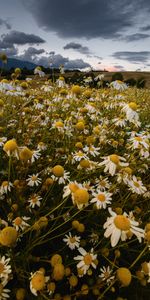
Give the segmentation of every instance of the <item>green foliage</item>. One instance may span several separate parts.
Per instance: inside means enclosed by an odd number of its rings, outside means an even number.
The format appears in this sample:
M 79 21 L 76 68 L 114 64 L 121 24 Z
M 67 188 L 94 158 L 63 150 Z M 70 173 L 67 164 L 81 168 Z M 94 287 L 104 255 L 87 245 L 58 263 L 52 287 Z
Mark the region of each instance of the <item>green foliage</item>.
M 121 72 L 115 72 L 112 76 L 112 81 L 118 80 L 123 81 L 124 77 L 123 79 L 123 76 Z
M 146 83 L 146 81 L 144 77 L 140 77 L 137 81 L 136 83 L 136 87 L 139 88 L 144 88 Z

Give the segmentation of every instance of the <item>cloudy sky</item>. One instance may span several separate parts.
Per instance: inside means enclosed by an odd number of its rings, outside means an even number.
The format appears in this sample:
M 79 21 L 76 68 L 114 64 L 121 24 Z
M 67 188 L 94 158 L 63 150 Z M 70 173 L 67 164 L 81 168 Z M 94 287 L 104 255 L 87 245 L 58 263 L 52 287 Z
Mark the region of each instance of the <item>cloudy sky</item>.
M 34 62 L 39 65 L 50 66 L 50 65 L 59 67 L 60 64 L 64 64 L 66 68 L 85 68 L 90 66 L 94 69 L 119 70 L 141 70 L 150 71 L 150 0 L 0 0 L 0 52 L 5 52 L 8 56 Z

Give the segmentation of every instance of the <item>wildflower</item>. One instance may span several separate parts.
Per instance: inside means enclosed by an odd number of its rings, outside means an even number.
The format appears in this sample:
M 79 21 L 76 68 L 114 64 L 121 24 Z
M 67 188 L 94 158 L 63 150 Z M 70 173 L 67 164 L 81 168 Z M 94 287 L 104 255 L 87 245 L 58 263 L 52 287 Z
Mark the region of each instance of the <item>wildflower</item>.
M 4 144 L 3 149 L 7 154 L 8 156 L 12 156 L 10 155 L 17 157 L 15 158 L 19 159 L 18 152 L 18 146 L 15 139 L 11 139 L 13 140 L 9 140 Z
M 122 267 L 118 269 L 116 273 L 117 279 L 119 280 L 123 287 L 129 286 L 130 282 L 131 284 L 132 276 L 130 270 L 126 268 Z
M 97 209 L 101 209 L 102 208 L 106 209 L 107 204 L 110 204 L 112 199 L 112 197 L 111 199 L 112 193 L 103 192 L 99 190 L 97 190 L 96 193 L 94 191 L 92 195 L 93 196 L 95 197 L 89 202 L 94 203 L 95 203 L 97 208 Z
M 86 146 L 82 149 L 89 154 L 90 154 L 94 157 L 98 156 L 100 154 L 99 150 L 101 149 L 98 147 L 97 148 L 91 145 L 90 146 Z
M 6 260 L 5 256 L 1 256 L 3 257 L 0 257 L 0 276 L 1 282 L 3 285 L 4 287 L 7 284 L 9 276 L 10 273 L 12 272 L 11 267 L 9 264 L 10 262 L 10 258 L 7 258 Z
M 114 280 L 115 276 L 113 274 L 112 276 L 112 271 L 114 270 L 110 269 L 110 266 L 105 267 L 104 265 L 101 269 L 100 267 L 101 274 L 99 276 L 100 279 L 101 277 L 102 281 L 106 281 L 107 284 L 109 284 Z
M 74 85 L 72 88 L 72 94 L 77 96 L 78 95 L 82 94 L 81 93 L 81 87 L 77 85 Z
M 9 298 L 10 297 L 8 293 L 11 292 L 9 289 L 4 288 L 3 284 L 1 282 L 0 285 L 0 300 L 5 300 Z
M 119 156 L 115 154 L 111 154 L 113 155 L 106 156 L 104 157 L 104 161 L 99 164 L 99 166 L 104 165 L 105 165 L 105 167 L 104 172 L 110 171 L 109 172 L 112 177 L 113 176 L 114 176 L 118 167 L 127 166 L 128 166 L 128 163 L 124 162 L 127 160 L 123 157 Z
M 84 249 L 80 247 L 79 249 L 78 247 L 78 251 L 79 251 L 81 255 L 79 255 L 75 257 L 74 256 L 74 260 L 78 260 L 79 261 L 77 265 L 77 268 L 81 268 L 83 271 L 85 275 L 90 267 L 91 265 L 95 270 L 96 268 L 96 266 L 95 261 L 97 257 L 97 255 L 95 254 L 93 254 L 93 250 L 92 248 L 90 252 L 88 252 Z
M 47 277 L 43 274 L 45 273 L 40 270 L 37 271 L 33 273 L 31 273 L 30 282 L 30 289 L 32 293 L 36 296 L 37 296 L 39 291 L 42 291 L 45 287 L 46 283 L 49 279 L 49 277 Z
M 137 108 L 137 104 L 135 102 L 131 102 L 127 104 L 124 106 L 123 106 L 122 110 L 125 111 L 127 120 L 133 122 L 135 121 L 138 122 L 139 118 L 137 111 L 136 113 Z
M 64 237 L 63 241 L 66 242 L 70 249 L 73 250 L 77 247 L 78 249 L 80 241 L 80 237 L 76 236 L 77 235 L 73 236 L 72 237 L 71 233 L 70 231 L 68 235 L 65 235 L 65 239 Z
M 135 234 L 139 241 L 140 242 L 141 242 L 143 237 L 144 237 L 144 230 L 140 228 L 138 228 L 139 223 L 134 220 L 134 219 L 129 217 L 126 213 L 121 214 L 123 215 L 118 215 L 110 208 L 108 209 L 111 216 L 112 217 L 108 217 L 107 220 L 103 226 L 106 230 L 104 234 L 105 237 L 107 238 L 111 236 L 111 246 L 114 247 L 116 246 L 119 241 L 120 237 L 122 241 L 125 241 L 130 233 Z
M 100 189 L 101 191 L 105 191 L 105 190 L 110 188 L 110 184 L 107 177 L 105 178 L 104 179 L 101 175 L 97 180 L 96 178 L 96 185 L 97 189 Z
M 32 163 L 35 162 L 36 159 L 40 159 L 39 158 L 41 155 L 40 150 L 32 150 L 32 154 L 31 161 Z
M 115 118 L 112 120 L 115 125 L 116 126 L 121 127 L 121 128 L 126 126 L 126 120 L 122 117 L 117 117 L 119 118 Z
M 32 158 L 32 151 L 27 147 L 23 147 L 21 148 L 20 146 L 19 152 L 19 156 L 20 160 L 25 161 L 26 162 L 31 160 Z
M 74 205 L 77 205 L 78 209 L 82 209 L 83 207 L 88 205 L 89 198 L 89 194 L 86 189 L 82 188 L 78 188 L 73 194 L 72 192 L 72 200 Z
M 39 142 L 38 144 L 38 148 L 37 146 L 38 150 L 42 151 L 41 150 L 43 151 L 47 149 L 47 145 L 43 142 Z
M 18 234 L 15 228 L 10 226 L 8 226 L 6 227 L 0 231 L 0 244 L 4 246 L 11 246 L 16 242 L 18 235 Z
M 28 181 L 27 185 L 32 186 L 30 187 L 37 186 L 41 183 L 41 180 L 42 182 L 41 178 L 38 177 L 38 173 L 37 174 L 29 175 L 27 180 L 26 178 L 27 183 Z
M 130 138 L 129 141 L 130 142 L 132 143 L 131 148 L 134 149 L 139 149 L 141 146 L 147 150 L 149 149 L 149 146 L 147 138 L 145 138 L 139 135 L 140 136 L 135 136 Z
M 5 137 L 0 137 L 0 147 L 2 147 L 7 140 L 7 138 Z
M 133 179 L 128 180 L 128 184 L 130 188 L 133 193 L 136 193 L 140 195 L 145 193 L 147 191 L 146 186 L 145 188 L 141 180 L 138 180 L 135 175 L 131 178 Z
M 13 186 L 13 184 L 11 182 L 7 181 L 3 181 L 0 187 L 0 193 L 1 195 L 6 194 L 11 191 L 11 190 Z
M 65 274 L 65 269 L 63 264 L 62 263 L 59 263 L 55 264 L 53 271 L 53 276 L 56 281 L 62 280 Z
M 29 217 L 24 216 L 22 217 L 17 217 L 12 221 L 13 225 L 18 232 L 20 228 L 23 232 L 24 229 L 26 229 L 26 227 L 31 226 L 25 221 L 27 221 L 31 218 Z
M 66 180 L 69 180 L 69 176 L 70 172 L 66 172 L 62 166 L 61 165 L 57 165 L 53 167 L 52 171 L 54 175 L 52 175 L 52 179 L 55 181 L 56 180 L 58 180 L 59 185 L 60 184 L 64 184 Z
M 128 88 L 127 84 L 119 80 L 115 80 L 117 81 L 113 81 L 110 83 L 110 87 L 112 87 L 117 90 L 122 91 L 123 91 Z
M 89 159 L 87 155 L 83 152 L 79 150 L 78 152 L 72 153 L 73 158 L 72 159 L 73 164 L 74 162 L 79 161 L 79 162 L 83 159 L 87 159 L 88 160 Z
M 41 203 L 40 200 L 41 202 L 42 198 L 36 194 L 34 194 L 29 198 L 28 202 L 31 203 L 28 205 L 32 208 L 34 208 L 36 206 L 40 207 Z

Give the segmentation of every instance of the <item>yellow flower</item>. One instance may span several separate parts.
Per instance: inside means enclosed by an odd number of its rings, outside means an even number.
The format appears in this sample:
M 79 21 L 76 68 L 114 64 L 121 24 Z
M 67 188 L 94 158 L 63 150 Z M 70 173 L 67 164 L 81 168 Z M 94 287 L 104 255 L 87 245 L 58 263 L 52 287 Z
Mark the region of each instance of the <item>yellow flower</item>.
M 56 281 L 62 280 L 65 274 L 65 269 L 63 264 L 62 263 L 58 263 L 54 266 L 53 275 L 53 276 Z
M 76 85 L 75 84 L 72 88 L 72 93 L 76 95 L 80 95 L 81 94 L 81 90 L 80 86 Z
M 122 267 L 118 269 L 116 273 L 117 277 L 118 281 L 119 280 L 123 287 L 129 286 L 131 282 L 132 278 L 132 276 L 130 270 L 126 268 Z
M 3 149 L 7 154 L 9 157 L 11 154 L 15 154 L 16 156 L 16 152 L 18 156 L 18 146 L 15 139 L 10 139 L 12 140 L 9 140 L 4 144 Z
M 5 227 L 5 228 L 1 230 L 0 235 L 0 241 L 1 245 L 6 246 L 11 246 L 16 242 L 18 234 L 16 229 L 14 227 L 9 226 Z
M 54 166 L 52 170 L 53 174 L 57 177 L 62 177 L 64 174 L 64 169 L 61 165 L 57 165 L 55 166 Z
M 53 267 L 57 264 L 61 264 L 62 262 L 62 257 L 58 254 L 54 254 L 52 257 L 50 262 L 52 267 Z

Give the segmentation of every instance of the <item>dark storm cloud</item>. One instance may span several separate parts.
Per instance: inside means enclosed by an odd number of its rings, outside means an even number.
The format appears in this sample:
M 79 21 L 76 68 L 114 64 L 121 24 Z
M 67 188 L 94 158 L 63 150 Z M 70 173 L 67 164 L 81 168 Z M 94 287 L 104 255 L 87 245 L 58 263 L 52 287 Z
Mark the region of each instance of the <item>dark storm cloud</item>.
M 149 31 L 150 29 L 150 25 L 146 25 L 148 26 L 144 26 L 140 28 L 142 31 Z
M 135 52 L 125 51 L 121 51 L 119 52 L 114 52 L 112 56 L 117 59 L 124 60 L 135 63 L 144 63 L 148 61 L 150 57 L 150 51 L 143 51 Z
M 72 49 L 82 54 L 86 54 L 87 55 L 91 54 L 91 52 L 89 48 L 85 46 L 83 46 L 79 43 L 71 42 L 67 44 L 63 47 L 64 49 L 65 50 Z
M 138 41 L 141 40 L 149 38 L 150 36 L 149 34 L 136 33 L 136 34 L 129 35 L 122 39 L 128 42 Z
M 63 66 L 67 69 L 83 69 L 87 67 L 90 67 L 90 64 L 87 63 L 81 59 L 77 59 L 71 60 L 67 57 L 64 57 L 60 54 L 53 54 L 49 56 L 43 56 L 39 58 L 37 56 L 34 60 L 34 63 L 47 67 L 59 68 L 60 66 L 61 65 L 65 65 Z
M 17 31 L 11 31 L 10 33 L 6 34 L 5 33 L 2 37 L 2 41 L 8 44 L 15 44 L 19 45 L 32 44 L 38 44 L 46 42 L 40 37 L 36 35 L 32 34 L 28 34 L 23 32 Z
M 148 15 L 150 11 L 150 0 L 114 0 L 108 0 L 110 1 L 102 0 L 80 0 L 76 1 L 72 0 L 41 0 L 27 0 L 25 1 L 21 0 L 24 5 L 32 14 L 40 27 L 47 31 L 50 31 L 55 33 L 61 37 L 73 37 L 80 38 L 78 37 L 94 38 L 98 37 L 105 38 L 116 38 L 120 36 L 122 31 L 129 27 L 131 28 L 137 21 L 138 14 L 146 11 L 146 15 Z
M 28 61 L 33 61 L 36 57 L 36 56 L 44 53 L 46 51 L 43 49 L 37 49 L 33 47 L 29 47 L 28 49 L 24 50 L 24 52 L 21 56 L 20 54 L 20 59 L 22 59 Z
M 114 65 L 114 67 L 118 69 L 123 71 L 124 70 L 124 66 L 120 65 Z
M 0 26 L 4 26 L 3 25 L 9 30 L 11 29 L 11 25 L 5 20 L 1 18 L 0 19 Z

